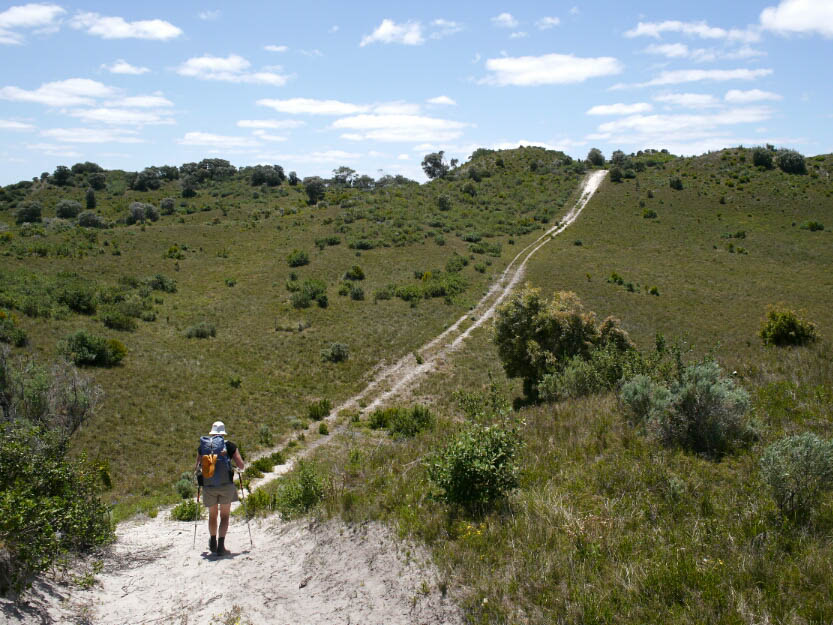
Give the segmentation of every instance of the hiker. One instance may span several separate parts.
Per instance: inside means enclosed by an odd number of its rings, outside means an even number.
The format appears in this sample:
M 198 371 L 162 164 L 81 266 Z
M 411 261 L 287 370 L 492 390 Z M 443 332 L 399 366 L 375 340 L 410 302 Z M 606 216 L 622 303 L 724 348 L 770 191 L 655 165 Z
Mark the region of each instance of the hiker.
M 209 545 L 210 551 L 220 556 L 228 554 L 224 542 L 228 527 L 231 503 L 238 500 L 237 493 L 233 478 L 232 459 L 239 470 L 245 469 L 237 445 L 225 439 L 227 435 L 223 421 L 216 421 L 212 425 L 209 435 L 201 437 L 197 455 L 196 470 L 199 484 L 203 487 L 203 505 L 209 509 L 208 523 L 210 536 Z M 219 528 L 217 522 L 218 510 L 220 515 Z

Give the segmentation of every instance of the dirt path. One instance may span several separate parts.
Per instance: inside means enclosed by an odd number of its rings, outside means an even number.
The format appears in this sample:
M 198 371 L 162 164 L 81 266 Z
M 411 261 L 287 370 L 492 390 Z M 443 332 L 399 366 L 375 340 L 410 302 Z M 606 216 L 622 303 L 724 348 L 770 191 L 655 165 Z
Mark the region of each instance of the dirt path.
M 161 510 L 154 519 L 145 518 L 118 525 L 116 542 L 108 549 L 94 585 L 88 590 L 46 579 L 39 580 L 22 606 L 0 599 L 0 618 L 11 624 L 60 623 L 108 625 L 235 623 L 239 625 L 292 624 L 462 624 L 462 613 L 445 595 L 445 589 L 423 548 L 394 539 L 388 529 L 372 524 L 349 528 L 336 521 L 312 525 L 308 521 L 282 522 L 278 517 L 252 521 L 249 529 L 240 518 L 233 518 L 227 539 L 232 556 L 217 559 L 207 552 L 205 521 L 200 521 L 194 547 L 194 525 L 170 520 L 170 510 Z M 422 364 L 411 354 L 379 370 L 363 391 L 334 409 L 332 421 L 341 410 L 363 408 L 368 411 L 407 389 L 456 349 L 474 329 L 488 321 L 522 278 L 526 264 L 535 252 L 575 221 L 604 178 L 606 171 L 594 171 L 585 178 L 578 201 L 562 220 L 517 255 L 475 308 L 419 350 Z M 291 470 L 294 458 L 252 485 L 257 487 Z M 304 456 L 331 438 L 323 436 L 309 443 L 295 458 Z M 84 575 L 83 567 L 73 575 Z

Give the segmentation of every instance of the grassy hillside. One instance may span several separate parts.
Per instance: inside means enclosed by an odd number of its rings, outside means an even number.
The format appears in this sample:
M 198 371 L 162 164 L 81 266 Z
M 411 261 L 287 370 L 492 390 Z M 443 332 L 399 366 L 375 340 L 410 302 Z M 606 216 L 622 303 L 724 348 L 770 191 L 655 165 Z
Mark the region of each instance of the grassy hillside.
M 505 379 L 489 329 L 479 330 L 445 367 L 419 385 L 408 402 L 433 402 L 437 425 L 413 438 L 391 437 L 362 421 L 339 443 L 318 452 L 318 472 L 332 482 L 322 510 L 350 521 L 382 519 L 431 545 L 446 581 L 429 592 L 451 592 L 461 597 L 472 623 L 824 623 L 833 618 L 830 554 L 833 502 L 828 492 L 813 517 L 797 523 L 781 515 L 759 470 L 764 449 L 784 436 L 810 431 L 826 439 L 833 437 L 830 415 L 833 408 L 829 298 L 830 232 L 801 228 L 802 223 L 829 220 L 831 156 L 810 160 L 808 176 L 794 176 L 750 167 L 750 151 L 735 149 L 691 159 L 669 159 L 664 168 L 647 168 L 619 184 L 607 181 L 577 222 L 530 261 L 529 281 L 545 291 L 572 289 L 598 317 L 616 314 L 644 351 L 652 350 L 657 331 L 670 343 L 685 338 L 683 357 L 692 361 L 711 351 L 735 381 L 749 391 L 758 439 L 719 460 L 661 444 L 633 425 L 613 392 L 520 408 L 513 414 L 522 424 L 519 486 L 503 504 L 477 513 L 439 502 L 427 468 L 433 454 L 464 428 L 467 417 L 453 392 L 478 393 L 488 399 L 492 383 L 509 399 L 521 395 L 519 381 Z M 779 301 L 804 312 L 827 338 L 809 348 L 764 347 L 757 335 L 767 304 Z M 680 177 L 684 189 L 671 189 L 669 179 Z M 607 281 L 614 271 L 623 277 L 622 284 Z M 656 219 L 642 216 L 653 207 Z
M 325 398 L 335 403 L 360 389 L 378 364 L 399 358 L 421 345 L 468 309 L 519 248 L 550 224 L 577 188 L 581 171 L 564 154 L 529 148 L 496 154 L 484 150 L 448 178 L 421 185 L 402 179 L 380 180 L 373 190 L 330 185 L 322 202 L 310 206 L 303 185 L 251 186 L 251 171 L 223 172 L 200 183 L 195 198 L 181 198 L 181 181 L 162 180 L 159 190 L 129 190 L 130 173 L 106 172 L 106 188 L 96 193 L 96 213 L 110 228 L 81 228 L 71 219 L 55 219 L 56 205 L 64 198 L 83 204 L 92 173 L 76 173 L 64 187 L 45 180 L 4 188 L 0 213 L 0 307 L 16 318 L 30 341 L 17 352 L 49 362 L 58 356 L 57 345 L 66 336 L 81 329 L 122 342 L 128 351 L 119 367 L 91 369 L 106 396 L 96 415 L 74 437 L 74 449 L 110 462 L 114 483 L 113 496 L 170 492 L 170 484 L 190 468 L 197 437 L 217 418 L 225 421 L 233 439 L 249 452 L 261 445 L 263 427 L 275 438 L 304 422 L 309 402 Z M 174 207 L 157 220 L 127 225 L 131 202 L 160 206 L 170 196 Z M 313 300 L 307 308 L 295 308 L 291 297 L 308 280 L 319 280 L 326 293 L 326 309 Z M 133 332 L 105 327 L 106 313 L 129 306 L 141 315 Z M 16 225 L 15 214 L 30 201 L 41 204 L 43 222 Z M 322 362 L 321 351 L 335 343 L 347 345 L 350 358 L 342 363 Z M 159 275 L 176 282 L 176 293 L 150 289 L 146 279 Z M 202 323 L 215 327 L 216 337 L 187 339 L 188 329 Z M 68 306 L 86 292 L 96 312 L 79 313 Z M 306 253 L 309 263 L 291 268 L 288 258 L 295 249 Z M 137 476 L 130 468 L 138 457 L 153 457 Z M 343 276 L 357 264 L 365 279 L 344 281 Z

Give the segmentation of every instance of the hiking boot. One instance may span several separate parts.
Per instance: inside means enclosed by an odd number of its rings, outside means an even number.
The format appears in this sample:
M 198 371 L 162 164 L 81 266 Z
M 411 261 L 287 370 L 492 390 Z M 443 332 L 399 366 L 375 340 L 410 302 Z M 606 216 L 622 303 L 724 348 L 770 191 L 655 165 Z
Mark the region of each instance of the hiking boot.
M 218 548 L 217 539 L 215 536 L 210 536 L 209 544 L 209 548 L 212 553 L 216 553 Z
M 224 537 L 220 537 L 216 549 L 216 555 L 221 556 L 228 555 L 229 551 L 225 549 L 224 542 Z

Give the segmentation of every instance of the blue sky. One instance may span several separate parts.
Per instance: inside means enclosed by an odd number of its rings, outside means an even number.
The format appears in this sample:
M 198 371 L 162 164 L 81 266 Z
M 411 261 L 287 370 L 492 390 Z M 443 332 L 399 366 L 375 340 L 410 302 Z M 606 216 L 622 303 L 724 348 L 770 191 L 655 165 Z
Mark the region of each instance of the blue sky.
M 0 184 L 7 184 L 80 161 L 131 170 L 221 156 L 236 165 L 276 163 L 301 175 L 328 175 L 343 164 L 371 176 L 400 173 L 422 181 L 422 155 L 438 149 L 464 161 L 474 149 L 542 145 L 582 158 L 594 146 L 608 155 L 616 149 L 666 148 L 677 154 L 697 154 L 730 146 L 770 143 L 796 149 L 807 155 L 833 152 L 833 0 L 654 2 L 480 2 L 476 3 L 306 2 L 172 3 L 152 0 L 142 3 L 0 3 Z

